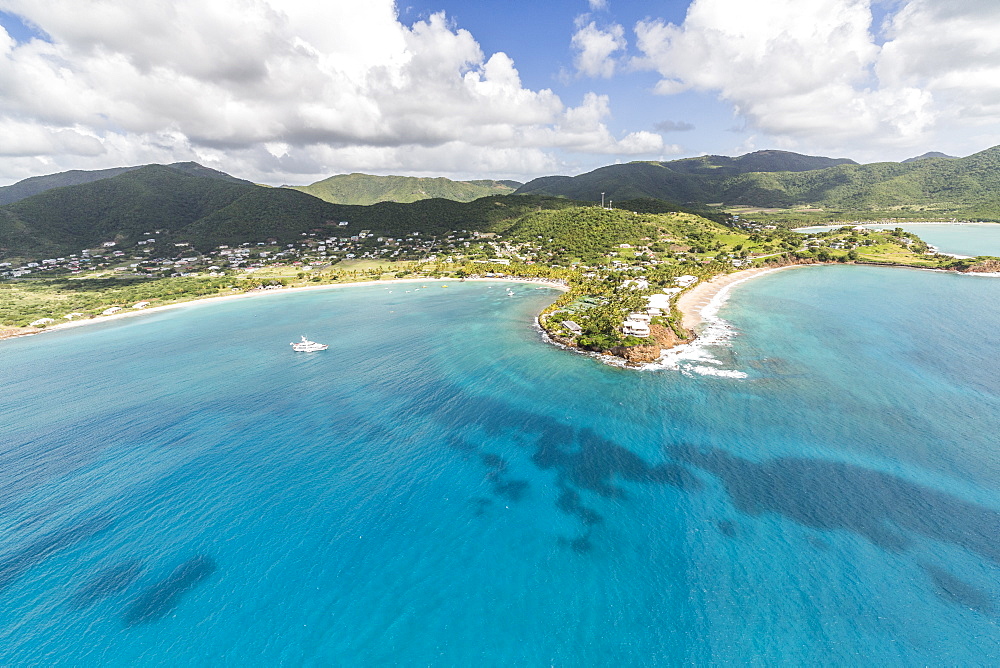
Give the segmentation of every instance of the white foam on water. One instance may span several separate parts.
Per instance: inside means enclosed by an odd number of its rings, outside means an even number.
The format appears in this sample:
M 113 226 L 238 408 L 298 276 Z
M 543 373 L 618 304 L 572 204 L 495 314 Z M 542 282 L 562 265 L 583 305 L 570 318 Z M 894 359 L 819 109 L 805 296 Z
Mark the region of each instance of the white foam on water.
M 713 355 L 712 349 L 730 346 L 732 338 L 737 334 L 737 330 L 729 323 L 717 315 L 727 300 L 733 287 L 744 282 L 765 274 L 784 269 L 787 267 L 778 267 L 736 280 L 720 289 L 699 312 L 702 319 L 701 330 L 693 343 L 677 346 L 664 352 L 657 361 L 643 366 L 644 370 L 677 370 L 689 376 L 695 375 L 712 376 L 739 379 L 747 378 L 749 374 L 736 370 L 728 370 L 705 365 L 723 366 L 723 362 Z

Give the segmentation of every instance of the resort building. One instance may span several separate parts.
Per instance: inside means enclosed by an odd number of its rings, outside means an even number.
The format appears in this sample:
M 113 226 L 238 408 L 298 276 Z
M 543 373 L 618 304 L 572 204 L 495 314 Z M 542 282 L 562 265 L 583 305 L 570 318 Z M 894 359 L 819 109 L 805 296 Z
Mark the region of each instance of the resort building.
M 631 313 L 626 319 L 623 324 L 623 333 L 629 336 L 634 336 L 640 338 L 647 338 L 651 335 L 649 326 L 650 316 L 642 313 Z

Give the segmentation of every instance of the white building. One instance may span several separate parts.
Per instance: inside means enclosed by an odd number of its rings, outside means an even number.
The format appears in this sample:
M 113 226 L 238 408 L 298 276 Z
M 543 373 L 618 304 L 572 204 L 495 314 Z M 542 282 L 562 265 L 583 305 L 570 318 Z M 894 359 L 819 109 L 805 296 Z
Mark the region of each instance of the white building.
M 564 320 L 561 324 L 567 329 L 575 335 L 578 335 L 582 333 L 582 328 L 579 324 L 574 321 L 570 320 Z
M 150 301 L 142 301 L 138 302 L 131 307 L 134 309 L 141 309 L 145 308 L 150 305 Z
M 647 303 L 647 313 L 650 315 L 660 315 L 663 313 L 669 313 L 671 309 L 671 295 L 663 294 L 656 294 L 646 297 Z
M 687 275 L 682 275 L 674 279 L 675 284 L 683 287 L 687 287 L 697 282 L 698 280 L 697 276 Z
M 649 315 L 634 313 L 629 315 L 623 324 L 623 330 L 624 334 L 641 338 L 648 338 L 650 335 L 649 320 Z
M 627 280 L 622 283 L 622 288 L 629 288 L 635 290 L 644 290 L 648 289 L 649 285 L 648 280 L 641 278 L 637 279 L 633 279 Z
M 111 315 L 118 312 L 122 310 L 122 308 L 120 307 L 115 306 L 109 308 L 102 311 L 102 315 Z

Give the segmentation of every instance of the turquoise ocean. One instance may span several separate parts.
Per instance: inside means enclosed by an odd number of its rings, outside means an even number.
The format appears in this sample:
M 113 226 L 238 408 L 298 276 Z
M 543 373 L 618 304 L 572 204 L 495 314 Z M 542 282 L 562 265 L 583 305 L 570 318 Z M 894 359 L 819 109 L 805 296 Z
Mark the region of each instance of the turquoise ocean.
M 556 294 L 536 286 L 477 283 L 377 286 L 265 295 L 181 308 L 0 343 L 0 665 L 443 665 L 606 666 L 695 664 L 828 665 L 990 665 L 1000 661 L 1000 279 L 890 268 L 821 265 L 772 273 L 737 286 L 721 312 L 729 337 L 669 369 L 638 371 L 610 367 L 544 343 L 533 318 Z M 303 334 L 332 346 L 322 353 L 293 354 L 288 343 Z

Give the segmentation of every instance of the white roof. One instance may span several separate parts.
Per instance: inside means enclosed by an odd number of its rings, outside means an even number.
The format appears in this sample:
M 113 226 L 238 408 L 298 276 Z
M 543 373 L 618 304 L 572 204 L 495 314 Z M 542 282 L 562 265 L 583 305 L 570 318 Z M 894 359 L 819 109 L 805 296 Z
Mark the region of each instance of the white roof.
M 649 307 L 669 310 L 671 296 L 667 294 L 655 294 L 646 297 Z

